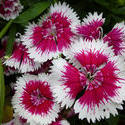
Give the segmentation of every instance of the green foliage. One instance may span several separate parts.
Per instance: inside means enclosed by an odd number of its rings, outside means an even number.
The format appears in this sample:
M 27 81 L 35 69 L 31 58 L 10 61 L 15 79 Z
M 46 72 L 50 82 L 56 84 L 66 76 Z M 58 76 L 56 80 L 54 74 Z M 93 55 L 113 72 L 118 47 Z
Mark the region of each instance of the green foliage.
M 33 5 L 28 9 L 21 14 L 20 15 L 20 16 L 15 19 L 14 22 L 17 23 L 24 23 L 24 24 L 33 19 L 40 15 L 45 9 L 49 7 L 50 3 L 46 1 L 47 2 L 40 2 Z
M 0 60 L 0 123 L 1 125 L 3 114 L 4 100 L 5 95 L 5 91 L 4 78 L 3 68 L 1 58 Z
M 13 21 L 14 20 L 10 20 L 0 32 L 0 39 L 3 37 L 11 25 Z
M 9 37 L 7 43 L 8 41 L 6 49 L 6 57 L 10 57 L 12 53 L 14 40 L 15 40 L 16 32 L 16 26 L 14 24 L 9 30 Z

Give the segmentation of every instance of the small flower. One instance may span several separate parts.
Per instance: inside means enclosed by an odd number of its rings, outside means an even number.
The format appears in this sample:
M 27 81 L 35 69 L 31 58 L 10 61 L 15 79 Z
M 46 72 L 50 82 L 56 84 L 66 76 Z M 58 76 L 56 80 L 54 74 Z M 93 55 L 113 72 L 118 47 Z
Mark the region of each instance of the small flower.
M 13 108 L 15 109 L 15 113 L 18 113 L 21 117 L 26 119 L 27 121 L 27 123 L 29 123 L 33 125 L 39 124 L 42 125 L 51 124 L 58 116 L 58 114 L 60 110 L 59 107 L 60 109 L 59 105 L 54 102 L 54 99 L 53 94 L 51 88 L 51 83 L 49 82 L 49 78 L 47 75 L 43 74 L 38 76 L 28 75 L 24 75 L 23 77 L 19 78 L 16 84 L 15 90 L 16 89 L 15 95 L 14 95 L 12 100 Z
M 82 119 L 87 118 L 87 119 L 89 123 L 91 119 L 93 123 L 94 122 L 95 122 L 97 118 L 98 122 L 99 120 L 110 117 L 110 113 L 113 115 L 119 114 L 118 113 L 116 109 L 122 109 L 121 105 L 125 99 L 125 78 L 124 80 L 125 73 L 123 72 L 125 68 L 124 62 L 119 56 L 115 56 L 111 47 L 108 47 L 108 44 L 103 42 L 102 40 L 84 41 L 81 38 L 79 42 L 78 40 L 75 44 L 73 44 L 70 50 L 65 53 L 65 55 L 69 61 L 68 63 L 66 60 L 62 59 L 53 60 L 52 73 L 52 78 L 53 78 L 52 82 L 56 84 L 51 88 L 53 88 L 54 96 L 57 102 L 61 103 L 61 107 L 67 106 L 66 107 L 66 108 L 70 107 L 74 104 L 74 109 L 75 113 L 79 113 L 79 118 Z
M 121 55 L 125 56 L 125 26 L 124 22 L 120 22 L 122 23 L 117 23 L 110 32 L 106 35 L 105 36 L 104 38 L 103 38 L 105 42 L 108 42 L 108 45 L 113 47 L 115 55 Z
M 99 39 L 101 36 L 101 28 L 104 23 L 105 20 L 106 19 L 102 18 L 102 12 L 99 16 L 96 11 L 95 13 L 94 11 L 94 14 L 89 13 L 87 17 L 83 19 L 82 25 L 77 27 L 77 31 L 78 35 L 82 36 L 84 39 L 88 40 Z
M 19 0 L 2 0 L 0 3 L 0 17 L 8 21 L 8 20 L 13 19 L 15 19 L 19 14 L 22 10 L 23 8 L 23 6 L 21 5 Z
M 29 58 L 29 54 L 27 52 L 27 47 L 26 49 L 24 45 L 21 44 L 23 43 L 15 43 L 15 44 L 12 55 L 9 59 L 5 61 L 6 66 L 12 67 L 19 70 L 21 73 L 24 73 L 36 70 L 40 67 L 42 66 L 38 63 L 36 62 L 34 62 L 34 60 Z
M 28 48 L 28 52 L 31 59 L 32 58 L 36 61 L 40 62 L 44 62 L 48 60 L 48 59 L 52 59 L 52 57 L 56 58 L 58 55 L 64 51 L 69 48 L 69 47 L 72 42 L 71 40 L 74 35 L 76 25 L 78 25 L 80 21 L 79 21 L 77 16 L 75 12 L 65 3 L 62 4 L 58 3 L 57 5 L 57 3 L 53 6 L 51 6 L 49 12 L 46 17 L 42 19 L 39 25 L 35 24 L 30 24 L 27 28 L 25 33 L 22 37 L 23 44 Z

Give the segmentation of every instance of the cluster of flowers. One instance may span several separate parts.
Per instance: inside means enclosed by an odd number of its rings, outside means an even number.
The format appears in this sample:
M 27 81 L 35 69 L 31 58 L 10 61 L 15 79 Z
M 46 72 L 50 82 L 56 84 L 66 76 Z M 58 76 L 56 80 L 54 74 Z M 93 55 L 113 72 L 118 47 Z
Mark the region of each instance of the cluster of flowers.
M 12 103 L 15 113 L 16 121 L 20 122 L 19 118 L 25 119 L 25 124 L 36 125 L 69 125 L 68 121 L 64 120 L 62 113 L 65 109 L 69 108 L 74 110 L 74 114 L 79 114 L 79 119 L 84 120 L 82 119 L 86 118 L 88 122 L 95 122 L 105 118 L 109 118 L 111 113 L 114 116 L 118 114 L 117 109 L 123 110 L 122 104 L 125 99 L 125 52 L 125 27 L 124 22 L 118 23 L 114 26 L 110 32 L 104 36 L 102 26 L 106 20 L 100 15 L 95 12 L 94 14 L 89 13 L 87 17 L 83 19 L 82 24 L 80 21 L 76 13 L 65 3 L 56 3 L 50 7 L 49 12 L 39 20 L 37 24 L 33 23 L 28 25 L 26 28 L 24 35 L 21 36 L 20 41 L 18 40 L 15 42 L 12 56 L 7 60 L 3 63 L 7 66 L 18 70 L 23 76 L 19 78 L 14 86 L 15 93 L 12 99 Z M 49 62 L 45 67 L 50 67 L 46 70 L 42 70 L 45 63 Z

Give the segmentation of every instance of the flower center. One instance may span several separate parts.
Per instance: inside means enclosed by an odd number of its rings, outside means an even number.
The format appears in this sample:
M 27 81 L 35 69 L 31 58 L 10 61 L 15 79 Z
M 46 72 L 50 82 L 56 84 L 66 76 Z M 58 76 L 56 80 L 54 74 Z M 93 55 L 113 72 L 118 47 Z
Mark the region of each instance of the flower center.
M 37 106 L 43 103 L 46 99 L 41 93 L 39 89 L 34 90 L 31 94 L 31 101 L 33 105 Z
M 51 26 L 51 30 L 50 34 L 54 36 L 55 38 L 56 36 L 56 32 L 57 34 L 56 27 L 57 26 L 53 25 Z
M 97 66 L 93 64 L 91 65 L 87 65 L 84 67 L 83 68 L 83 69 L 80 74 L 80 80 L 81 84 L 83 87 L 84 89 L 86 86 L 86 89 L 91 90 L 95 88 L 97 88 L 102 84 L 104 77 L 103 79 L 103 75 L 100 69 L 100 66 L 99 68 L 95 67 Z M 102 69 L 102 66 L 101 67 Z
M 47 27 L 47 31 L 48 35 L 52 35 L 52 36 L 56 37 L 57 34 L 56 27 L 54 24 L 50 24 L 52 25 L 48 28 Z
M 93 81 L 94 80 L 94 76 L 90 73 L 87 73 L 86 77 L 89 81 Z

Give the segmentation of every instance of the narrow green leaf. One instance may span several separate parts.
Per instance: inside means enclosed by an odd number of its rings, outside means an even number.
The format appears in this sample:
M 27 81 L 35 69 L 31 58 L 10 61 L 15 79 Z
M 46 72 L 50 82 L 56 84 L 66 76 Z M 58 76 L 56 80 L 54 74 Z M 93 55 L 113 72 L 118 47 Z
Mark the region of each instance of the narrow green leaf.
M 0 60 L 0 123 L 1 125 L 3 114 L 4 100 L 5 95 L 5 91 L 4 78 L 3 68 L 1 58 Z
M 8 30 L 11 25 L 13 21 L 14 20 L 10 20 L 0 32 L 0 40 Z
M 12 53 L 14 41 L 15 41 L 16 30 L 16 26 L 14 24 L 9 30 L 9 36 L 7 44 L 6 53 L 6 57 L 10 57 Z
M 19 14 L 21 15 L 17 17 L 14 21 L 16 23 L 24 23 L 28 22 L 28 21 L 33 19 L 38 16 L 48 7 L 49 7 L 50 3 L 46 1 L 47 2 L 40 2 L 35 4 L 31 7 L 21 14 Z
M 122 8 L 112 8 L 111 11 L 115 14 L 117 15 L 121 15 L 125 16 L 125 7 L 120 7 Z

